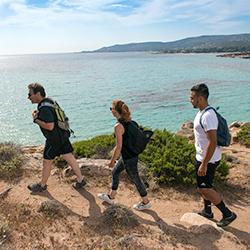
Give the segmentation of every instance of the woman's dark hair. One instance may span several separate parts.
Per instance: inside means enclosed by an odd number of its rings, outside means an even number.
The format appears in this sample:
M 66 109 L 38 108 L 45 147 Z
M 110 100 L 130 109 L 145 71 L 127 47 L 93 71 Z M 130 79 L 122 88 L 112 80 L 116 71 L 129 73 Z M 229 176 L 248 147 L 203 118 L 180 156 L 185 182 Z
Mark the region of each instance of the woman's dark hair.
M 36 93 L 40 92 L 41 96 L 44 97 L 46 96 L 46 93 L 44 88 L 41 84 L 37 83 L 32 83 L 28 85 L 28 88 L 32 90 L 35 95 Z
M 131 120 L 131 113 L 127 105 L 121 100 L 117 99 L 118 100 L 113 100 L 112 104 L 113 104 L 115 110 L 120 114 L 121 118 L 121 120 L 125 121 L 126 122 L 132 121 Z
M 206 98 L 207 99 L 208 99 L 209 93 L 209 91 L 207 85 L 203 83 L 199 84 L 198 84 L 192 87 L 191 90 L 192 91 L 196 92 L 199 96 L 202 96 Z

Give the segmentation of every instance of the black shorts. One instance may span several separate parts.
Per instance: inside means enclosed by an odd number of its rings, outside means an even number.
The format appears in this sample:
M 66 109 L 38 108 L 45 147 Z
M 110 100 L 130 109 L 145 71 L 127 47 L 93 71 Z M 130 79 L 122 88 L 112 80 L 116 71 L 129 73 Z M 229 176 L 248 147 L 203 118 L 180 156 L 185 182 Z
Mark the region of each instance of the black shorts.
M 198 169 L 201 164 L 201 162 L 195 159 L 195 163 L 194 163 L 196 170 L 196 174 L 197 186 L 200 188 L 213 188 L 213 182 L 215 174 L 216 169 L 220 163 L 220 161 L 218 161 L 214 163 L 208 163 L 206 175 L 204 176 L 198 176 Z
M 73 148 L 68 138 L 63 144 L 52 144 L 48 142 L 46 142 L 43 154 L 43 158 L 49 160 L 53 160 L 55 157 L 60 155 L 69 153 L 73 152 Z

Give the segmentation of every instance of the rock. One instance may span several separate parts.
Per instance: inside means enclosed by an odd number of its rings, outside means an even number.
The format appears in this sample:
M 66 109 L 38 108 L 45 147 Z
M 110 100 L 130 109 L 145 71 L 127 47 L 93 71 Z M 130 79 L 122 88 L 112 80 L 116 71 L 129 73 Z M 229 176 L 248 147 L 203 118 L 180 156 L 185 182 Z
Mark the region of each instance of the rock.
M 183 129 L 193 129 L 193 121 L 187 121 L 180 127 Z
M 237 128 L 241 127 L 241 126 L 243 123 L 239 121 L 236 121 L 232 122 L 229 126 L 229 128 L 233 128 L 233 127 Z
M 183 136 L 189 139 L 189 140 L 193 140 L 194 139 L 193 128 L 193 122 L 191 121 L 186 121 L 181 127 L 181 128 L 176 134 L 180 136 Z
M 194 225 L 189 228 L 190 232 L 194 233 L 195 234 L 201 234 L 205 235 L 204 234 L 212 236 L 210 235 L 220 235 L 224 232 L 219 229 L 221 228 L 216 228 L 213 226 L 208 224 L 204 224 L 202 225 Z
M 240 160 L 236 157 L 232 155 L 226 154 L 225 155 L 225 160 L 231 163 L 235 164 L 239 164 L 240 162 Z
M 94 159 L 82 158 L 77 160 L 78 163 L 82 173 L 85 175 L 96 176 L 109 176 L 111 175 L 111 171 L 112 169 L 108 167 L 109 160 L 101 159 Z M 70 166 L 69 168 L 64 169 L 63 174 L 63 176 L 68 177 L 74 175 L 74 173 Z
M 214 230 L 210 228 L 212 227 L 219 232 L 224 232 L 224 230 L 216 225 L 216 223 L 201 216 L 196 213 L 186 213 L 181 217 L 180 221 L 188 224 L 192 226 L 191 230 L 199 232 L 199 230 L 204 231 L 208 230 L 209 231 Z M 198 230 L 196 227 L 193 227 L 194 226 L 198 226 Z M 209 226 L 204 226 L 204 225 L 208 225 Z M 192 230 L 192 227 L 194 228 Z

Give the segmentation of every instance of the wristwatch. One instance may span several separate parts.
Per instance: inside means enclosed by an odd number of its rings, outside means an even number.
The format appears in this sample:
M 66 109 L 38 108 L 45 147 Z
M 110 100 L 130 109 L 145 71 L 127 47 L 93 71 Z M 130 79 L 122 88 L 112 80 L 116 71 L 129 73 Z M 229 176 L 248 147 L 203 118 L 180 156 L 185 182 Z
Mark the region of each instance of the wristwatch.
M 33 123 L 36 123 L 36 120 L 39 118 L 36 117 L 33 121 Z

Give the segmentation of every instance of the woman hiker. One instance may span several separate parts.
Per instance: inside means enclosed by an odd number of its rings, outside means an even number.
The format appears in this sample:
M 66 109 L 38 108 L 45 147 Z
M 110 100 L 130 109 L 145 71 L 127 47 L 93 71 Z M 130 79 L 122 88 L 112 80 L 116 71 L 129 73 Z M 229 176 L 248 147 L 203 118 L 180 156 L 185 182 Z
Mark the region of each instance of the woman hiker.
M 147 196 L 147 192 L 145 186 L 140 177 L 138 171 L 138 155 L 134 153 L 129 149 L 128 142 L 128 126 L 131 122 L 131 114 L 129 109 L 127 105 L 123 101 L 119 100 L 114 100 L 110 109 L 113 115 L 117 120 L 117 122 L 114 127 L 114 131 L 116 140 L 116 145 L 113 151 L 112 157 L 109 164 L 109 167 L 113 168 L 112 173 L 112 186 L 111 190 L 109 194 L 103 193 L 99 193 L 98 196 L 100 199 L 110 204 L 114 204 L 115 196 L 116 196 L 119 183 L 119 178 L 121 171 L 125 170 L 132 181 L 135 185 L 141 197 L 141 202 L 133 206 L 134 209 L 139 210 L 143 210 L 151 208 L 151 204 Z M 115 163 L 121 153 L 121 156 L 116 164 Z

